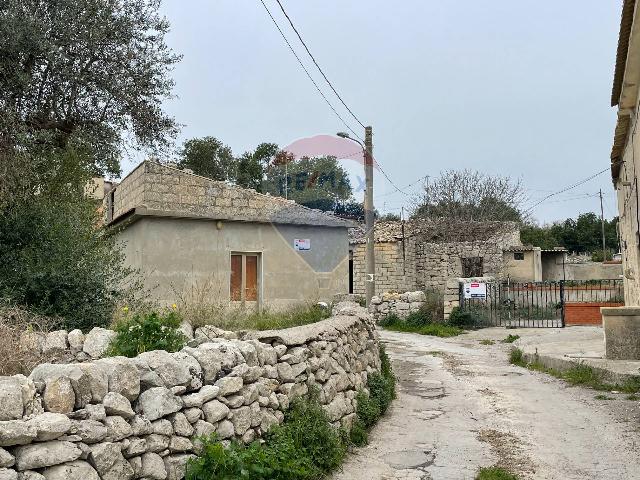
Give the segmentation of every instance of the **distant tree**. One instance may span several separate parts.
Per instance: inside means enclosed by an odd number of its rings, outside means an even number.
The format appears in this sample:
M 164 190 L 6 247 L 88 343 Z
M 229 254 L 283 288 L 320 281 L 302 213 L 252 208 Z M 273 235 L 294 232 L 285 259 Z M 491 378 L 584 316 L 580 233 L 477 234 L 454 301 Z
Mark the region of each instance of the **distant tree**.
M 263 192 L 263 182 L 267 166 L 281 154 L 277 145 L 273 143 L 262 143 L 252 152 L 246 152 L 236 160 L 236 183 L 240 186 L 246 188 L 251 188 L 259 192 Z
M 523 220 L 523 213 L 521 209 L 521 204 L 523 200 L 523 188 L 520 182 L 501 176 L 490 176 L 476 171 L 466 170 L 458 171 L 450 170 L 444 172 L 425 187 L 421 198 L 414 210 L 412 217 L 416 218 L 441 219 L 447 219 L 453 221 L 472 221 L 476 222 L 493 221 L 501 222 L 506 221 L 512 221 L 519 222 Z
M 263 187 L 263 191 L 271 194 L 289 198 L 300 204 L 325 211 L 335 211 L 339 203 L 351 199 L 352 189 L 347 173 L 334 157 L 318 157 L 312 158 L 304 157 L 297 160 L 281 155 L 276 158 L 267 169 Z
M 90 152 L 82 161 L 89 161 L 93 174 L 102 173 L 120 174 L 120 150 L 129 131 L 139 147 L 158 149 L 166 148 L 177 130 L 175 121 L 161 110 L 162 100 L 169 97 L 174 83 L 169 74 L 173 66 L 181 58 L 169 49 L 164 40 L 170 24 L 159 13 L 159 0 L 23 0 L 19 1 L 3 1 L 0 6 L 0 116 L 0 149 L 11 154 L 4 161 L 17 159 L 11 152 L 28 153 L 29 174 L 47 175 L 53 167 L 47 164 L 52 149 L 63 149 L 72 144 Z M 46 179 L 31 187 L 37 190 Z
M 384 215 L 383 215 L 378 218 L 378 221 L 400 221 L 401 219 L 400 215 L 392 213 L 388 213 Z
M 534 224 L 525 225 L 521 230 L 521 239 L 524 244 L 536 246 L 543 248 L 552 248 L 556 246 L 562 246 L 573 252 L 583 253 L 588 252 L 599 252 L 602 248 L 602 230 L 601 221 L 597 214 L 591 212 L 578 215 L 576 219 L 570 218 L 543 226 L 538 226 Z M 616 217 L 610 220 L 605 220 L 605 238 L 607 247 L 619 251 L 619 243 L 616 225 L 619 218 Z
M 196 174 L 220 181 L 233 180 L 236 174 L 236 162 L 230 148 L 214 137 L 210 136 L 200 138 L 194 138 L 184 142 L 179 163 L 177 164 L 181 168 L 186 168 L 191 170 Z

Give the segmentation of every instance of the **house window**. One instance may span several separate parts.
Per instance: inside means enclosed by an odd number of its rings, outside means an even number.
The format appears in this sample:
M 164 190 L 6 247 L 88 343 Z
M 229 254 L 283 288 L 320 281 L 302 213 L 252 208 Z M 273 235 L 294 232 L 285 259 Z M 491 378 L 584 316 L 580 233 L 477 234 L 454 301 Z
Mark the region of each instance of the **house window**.
M 519 261 L 524 260 L 524 252 L 514 252 L 514 260 L 518 260 Z
M 472 277 L 481 277 L 483 274 L 483 257 L 468 257 L 461 259 L 462 267 L 462 276 L 467 278 Z
M 255 253 L 231 253 L 230 298 L 233 301 L 258 301 L 259 258 L 259 255 Z

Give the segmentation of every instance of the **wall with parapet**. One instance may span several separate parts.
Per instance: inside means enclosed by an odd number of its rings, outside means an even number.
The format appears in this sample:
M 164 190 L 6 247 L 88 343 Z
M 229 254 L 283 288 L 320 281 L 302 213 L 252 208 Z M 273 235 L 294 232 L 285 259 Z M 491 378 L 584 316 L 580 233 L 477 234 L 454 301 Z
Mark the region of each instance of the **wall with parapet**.
M 216 433 L 221 440 L 234 439 L 250 442 L 283 420 L 285 411 L 293 399 L 315 388 L 331 422 L 349 428 L 355 416 L 357 390 L 365 388 L 368 374 L 380 368 L 378 337 L 371 316 L 361 306 L 346 302 L 336 305 L 331 318 L 315 324 L 282 330 L 245 333 L 242 340 L 233 338 L 236 334 L 209 327 L 199 328 L 189 346 L 176 353 L 161 351 L 146 352 L 135 358 L 115 357 L 97 359 L 108 345 L 110 334 L 97 329 L 84 338 L 81 345 L 76 340 L 77 333 L 58 333 L 44 340 L 50 343 L 57 337 L 58 346 L 76 359 L 89 360 L 82 363 L 38 365 L 29 376 L 0 377 L 0 480 L 64 480 L 183 479 L 187 461 L 197 452 L 199 436 Z

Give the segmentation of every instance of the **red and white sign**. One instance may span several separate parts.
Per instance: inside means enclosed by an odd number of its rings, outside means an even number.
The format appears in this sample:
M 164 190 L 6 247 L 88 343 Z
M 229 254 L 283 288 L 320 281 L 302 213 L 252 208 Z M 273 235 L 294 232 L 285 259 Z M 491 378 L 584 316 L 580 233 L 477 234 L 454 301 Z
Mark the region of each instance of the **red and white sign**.
M 487 294 L 486 293 L 486 283 L 480 282 L 473 282 L 469 283 L 464 283 L 464 299 L 486 299 Z

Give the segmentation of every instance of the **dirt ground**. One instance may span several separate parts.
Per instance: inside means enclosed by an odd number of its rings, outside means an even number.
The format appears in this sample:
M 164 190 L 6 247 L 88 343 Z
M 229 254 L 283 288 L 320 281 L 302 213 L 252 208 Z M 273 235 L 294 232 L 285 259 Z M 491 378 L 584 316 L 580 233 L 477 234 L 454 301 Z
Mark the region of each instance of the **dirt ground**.
M 523 479 L 586 480 L 640 480 L 640 402 L 626 399 L 626 394 L 606 393 L 611 400 L 596 399 L 598 392 L 580 387 L 568 387 L 563 381 L 508 364 L 508 355 L 511 345 L 498 342 L 509 334 L 536 335 L 534 330 L 508 330 L 496 328 L 483 330 L 448 339 L 400 333 L 380 332 L 399 379 L 398 396 L 388 413 L 371 432 L 369 445 L 354 452 L 346 461 L 343 471 L 335 476 L 335 480 L 387 480 L 396 479 L 419 480 L 455 480 L 474 479 L 479 467 L 497 465 L 505 467 Z M 481 345 L 481 339 L 494 339 L 495 345 Z

